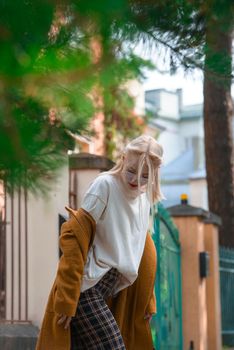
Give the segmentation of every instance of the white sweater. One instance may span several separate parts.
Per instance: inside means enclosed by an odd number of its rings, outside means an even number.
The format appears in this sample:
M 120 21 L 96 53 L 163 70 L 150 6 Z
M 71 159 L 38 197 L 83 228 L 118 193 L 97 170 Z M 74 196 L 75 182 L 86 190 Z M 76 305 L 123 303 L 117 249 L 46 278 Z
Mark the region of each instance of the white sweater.
M 118 282 L 115 288 L 114 294 L 133 283 L 137 277 L 140 263 L 144 248 L 149 221 L 150 205 L 145 192 L 137 196 L 131 189 L 128 191 L 120 176 L 104 174 L 97 177 L 90 186 L 83 200 L 81 207 L 88 212 L 96 220 L 96 230 L 94 240 L 87 257 L 81 289 L 82 292 L 92 287 L 107 273 L 110 268 L 114 267 L 121 273 L 121 277 Z

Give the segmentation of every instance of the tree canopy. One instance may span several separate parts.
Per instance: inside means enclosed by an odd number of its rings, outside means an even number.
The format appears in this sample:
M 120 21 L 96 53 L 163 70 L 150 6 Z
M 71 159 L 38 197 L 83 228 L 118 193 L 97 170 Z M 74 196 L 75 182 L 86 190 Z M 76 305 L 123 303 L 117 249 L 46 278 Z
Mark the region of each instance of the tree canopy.
M 128 120 L 133 105 L 132 100 L 123 84 L 130 79 L 143 77 L 143 68 L 153 66 L 147 62 L 133 54 L 122 42 L 123 29 L 126 25 L 124 19 L 123 1 L 116 2 L 116 6 L 110 5 L 106 2 L 62 1 L 44 1 L 31 1 L 1 2 L 1 9 L 0 25 L 1 29 L 0 42 L 1 63 L 0 68 L 1 83 L 0 112 L 0 178 L 4 180 L 9 188 L 16 185 L 23 185 L 31 190 L 41 188 L 44 179 L 52 178 L 56 171 L 64 162 L 67 149 L 72 148 L 72 143 L 69 139 L 69 131 L 77 133 L 88 132 L 89 121 L 97 110 L 105 109 L 106 115 L 106 130 L 111 127 L 117 129 L 125 119 Z M 97 88 L 103 97 L 103 106 L 98 105 L 92 92 Z M 58 123 L 50 123 L 50 108 L 56 108 Z M 101 54 L 95 53 L 95 41 L 100 48 Z M 121 130 L 129 130 L 124 123 Z M 108 144 L 110 152 L 112 146 Z

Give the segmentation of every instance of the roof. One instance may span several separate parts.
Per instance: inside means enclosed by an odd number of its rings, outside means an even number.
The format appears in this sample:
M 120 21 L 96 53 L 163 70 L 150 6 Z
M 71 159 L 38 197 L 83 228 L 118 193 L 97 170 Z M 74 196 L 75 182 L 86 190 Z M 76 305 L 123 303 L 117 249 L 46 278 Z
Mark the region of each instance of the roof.
M 206 172 L 205 168 L 201 168 L 203 169 L 199 169 L 195 171 L 190 174 L 189 178 L 193 180 L 206 178 Z
M 167 181 L 184 180 L 188 180 L 188 179 L 190 175 L 194 170 L 194 162 L 193 149 L 191 148 L 183 153 L 175 159 L 163 167 L 162 166 L 161 172 L 161 176 L 162 180 Z
M 206 177 L 206 173 L 204 168 L 195 170 L 194 167 L 194 152 L 192 148 L 190 148 L 184 152 L 175 159 L 163 167 L 162 166 L 161 175 L 162 181 L 168 182 L 179 181 L 187 181 L 190 179 L 199 179 L 204 178 Z

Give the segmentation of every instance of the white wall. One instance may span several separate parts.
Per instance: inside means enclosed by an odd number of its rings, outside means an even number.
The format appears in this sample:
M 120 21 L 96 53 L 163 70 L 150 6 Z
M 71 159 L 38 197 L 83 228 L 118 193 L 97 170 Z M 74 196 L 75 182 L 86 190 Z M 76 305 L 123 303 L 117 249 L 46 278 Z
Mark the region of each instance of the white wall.
M 180 130 L 181 136 L 188 138 L 195 137 L 193 136 L 204 138 L 204 134 L 203 119 L 201 118 L 199 118 L 189 120 L 188 119 L 180 121 Z
M 28 287 L 29 297 L 29 318 L 35 325 L 40 325 L 51 287 L 56 274 L 59 253 L 58 242 L 59 233 L 58 224 L 58 214 L 67 215 L 64 205 L 68 205 L 68 183 L 68 165 L 61 170 L 60 175 L 56 182 L 53 185 L 51 190 L 45 198 L 30 195 L 28 201 L 28 238 L 29 242 L 28 251 L 28 271 L 29 283 Z
M 159 112 L 158 112 L 160 116 L 163 116 L 172 118 L 176 120 L 179 120 L 179 102 L 178 95 L 174 93 L 172 93 L 162 90 L 160 93 L 160 103 Z
M 178 123 L 173 121 L 168 120 L 164 120 L 160 118 L 159 122 L 161 126 L 165 128 L 165 131 L 163 131 L 159 134 L 158 141 L 162 146 L 164 150 L 164 164 L 168 164 L 168 163 L 176 158 L 184 151 L 185 147 L 185 140 L 181 135 Z
M 181 149 L 182 145 L 181 144 L 181 139 L 178 137 L 179 136 L 166 131 L 161 134 L 160 134 L 158 138 L 158 142 L 162 145 L 164 152 L 164 157 L 163 155 L 164 161 L 164 165 L 168 164 L 169 163 L 176 158 L 181 154 Z
M 78 202 L 78 208 L 80 207 L 82 200 L 88 188 L 90 183 L 95 179 L 100 172 L 98 169 L 80 169 L 76 171 L 77 175 L 77 188 Z
M 189 181 L 190 195 L 190 204 L 197 207 L 200 207 L 206 210 L 209 210 L 208 205 L 208 200 L 207 183 L 205 179 L 195 179 Z

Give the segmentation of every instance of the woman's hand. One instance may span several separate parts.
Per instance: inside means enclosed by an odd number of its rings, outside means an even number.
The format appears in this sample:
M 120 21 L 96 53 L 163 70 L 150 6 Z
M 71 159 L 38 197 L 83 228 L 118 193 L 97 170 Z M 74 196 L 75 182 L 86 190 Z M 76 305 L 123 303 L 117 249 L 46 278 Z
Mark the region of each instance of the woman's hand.
M 64 329 L 68 329 L 69 326 L 71 321 L 72 317 L 64 315 L 65 314 L 60 314 L 59 317 L 57 324 L 60 325 L 64 324 Z
M 147 313 L 144 318 L 144 319 L 149 321 L 150 322 L 152 320 L 153 314 L 149 313 Z

